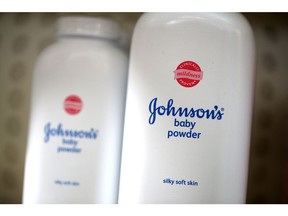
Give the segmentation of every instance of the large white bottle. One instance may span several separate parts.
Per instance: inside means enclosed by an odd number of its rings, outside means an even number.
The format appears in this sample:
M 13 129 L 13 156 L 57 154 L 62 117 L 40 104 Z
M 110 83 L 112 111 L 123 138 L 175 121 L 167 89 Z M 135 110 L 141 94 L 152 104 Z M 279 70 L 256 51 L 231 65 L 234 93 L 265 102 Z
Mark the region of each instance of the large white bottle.
M 147 13 L 141 17 L 135 28 L 131 46 L 125 122 L 123 142 L 119 203 L 244 203 L 246 196 L 247 177 L 253 96 L 255 55 L 254 42 L 252 31 L 248 23 L 241 14 L 229 13 Z
M 77 17 L 61 17 L 58 22 L 57 29 L 58 41 L 50 46 L 40 55 L 35 68 L 31 107 L 29 135 L 25 171 L 23 203 L 117 203 L 118 195 L 120 161 L 125 99 L 126 95 L 126 83 L 128 67 L 128 58 L 118 47 L 117 42 L 120 29 L 118 24 L 113 21 L 99 18 Z

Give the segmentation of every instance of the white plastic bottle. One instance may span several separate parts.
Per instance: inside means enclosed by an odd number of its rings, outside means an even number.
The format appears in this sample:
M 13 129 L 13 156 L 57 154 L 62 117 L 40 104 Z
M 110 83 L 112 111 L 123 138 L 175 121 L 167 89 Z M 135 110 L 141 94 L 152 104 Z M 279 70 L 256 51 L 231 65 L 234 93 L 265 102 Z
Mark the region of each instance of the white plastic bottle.
M 88 17 L 63 17 L 58 20 L 57 29 L 58 40 L 42 52 L 36 64 L 33 82 L 29 134 L 25 171 L 23 203 L 117 203 L 118 195 L 121 148 L 128 65 L 127 56 L 116 46 L 119 35 L 120 26 L 112 20 Z
M 146 13 L 139 19 L 134 31 L 131 47 L 123 144 L 119 199 L 119 203 L 244 203 L 246 196 L 247 175 L 249 152 L 251 121 L 253 101 L 255 55 L 253 33 L 247 21 L 241 14 L 231 13 Z

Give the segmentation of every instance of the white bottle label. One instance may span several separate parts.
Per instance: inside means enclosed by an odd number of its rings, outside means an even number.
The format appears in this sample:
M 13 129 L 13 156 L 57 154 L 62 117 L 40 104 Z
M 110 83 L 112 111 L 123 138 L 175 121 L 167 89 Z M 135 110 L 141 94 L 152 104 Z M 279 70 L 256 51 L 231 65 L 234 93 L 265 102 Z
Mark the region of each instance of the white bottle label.
M 52 127 L 54 126 L 49 122 L 44 126 L 44 143 L 47 144 L 51 141 L 52 142 L 60 143 L 57 147 L 56 149 L 57 153 L 81 153 L 82 149 L 81 141 L 86 140 L 95 140 L 98 136 L 98 130 L 92 128 L 89 130 L 84 130 L 70 129 L 63 127 L 62 123 L 58 123 L 57 126 Z
M 204 131 L 197 131 L 197 123 L 202 119 L 218 120 L 222 120 L 224 113 L 224 108 L 220 108 L 220 110 L 218 105 L 216 105 L 212 108 L 200 108 L 190 107 L 174 106 L 174 99 L 170 99 L 164 104 L 159 103 L 157 97 L 151 100 L 149 106 L 149 110 L 150 116 L 148 121 L 150 125 L 155 124 L 157 119 L 162 117 L 163 118 L 171 116 L 174 120 L 171 120 L 171 130 L 167 130 L 167 139 L 176 138 L 181 138 L 200 139 L 201 135 Z
M 52 143 L 58 143 L 55 147 L 56 153 L 82 153 L 82 148 L 86 145 L 81 143 L 85 140 L 96 140 L 98 136 L 98 129 L 91 128 L 89 129 L 67 128 L 61 123 L 56 123 L 47 122 L 44 126 L 44 143 L 47 144 Z M 83 103 L 80 97 L 76 95 L 70 95 L 64 100 L 63 107 L 66 113 L 72 116 L 79 114 L 83 108 Z

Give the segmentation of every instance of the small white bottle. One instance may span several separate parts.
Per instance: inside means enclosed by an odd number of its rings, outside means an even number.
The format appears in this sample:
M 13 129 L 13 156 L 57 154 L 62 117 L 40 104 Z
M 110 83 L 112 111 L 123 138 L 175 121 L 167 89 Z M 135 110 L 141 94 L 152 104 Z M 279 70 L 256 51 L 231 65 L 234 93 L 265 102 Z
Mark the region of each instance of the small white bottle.
M 107 19 L 87 17 L 63 17 L 58 20 L 57 29 L 58 41 L 41 52 L 35 67 L 32 90 L 32 95 L 30 121 L 27 152 L 25 169 L 23 203 L 117 203 L 118 195 L 121 148 L 128 65 L 128 59 L 126 54 L 120 50 L 117 44 L 119 37 L 120 26 L 116 22 Z
M 122 157 L 119 199 L 119 203 L 245 203 L 248 167 L 251 121 L 253 101 L 255 53 L 253 33 L 247 21 L 241 14 L 231 13 L 146 13 L 137 22 L 132 39 L 130 58 Z

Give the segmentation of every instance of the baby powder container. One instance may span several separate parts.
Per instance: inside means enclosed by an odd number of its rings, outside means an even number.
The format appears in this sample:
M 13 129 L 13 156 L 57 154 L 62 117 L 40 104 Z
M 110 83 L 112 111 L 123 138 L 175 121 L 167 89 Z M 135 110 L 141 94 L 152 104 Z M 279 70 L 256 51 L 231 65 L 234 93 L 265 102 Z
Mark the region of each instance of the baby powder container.
M 117 43 L 120 29 L 118 24 L 113 21 L 99 18 L 79 17 L 63 17 L 58 20 L 57 27 L 58 40 L 41 53 L 36 64 L 33 82 L 29 134 L 25 170 L 23 203 L 117 203 L 118 195 L 121 148 L 128 65 L 127 56 L 118 47 Z
M 251 122 L 253 102 L 255 51 L 252 31 L 247 21 L 241 14 L 231 13 L 145 13 L 139 20 L 134 31 L 131 47 L 123 144 L 119 199 L 119 203 L 245 203 L 247 180 Z

